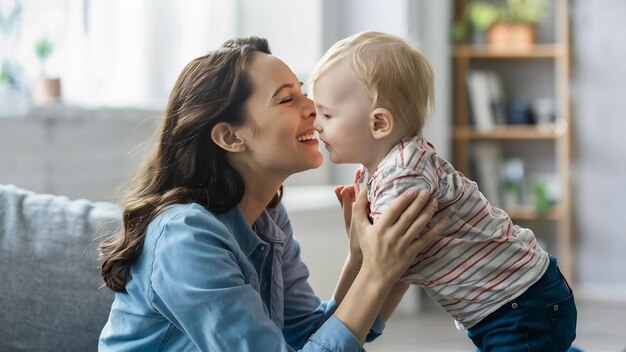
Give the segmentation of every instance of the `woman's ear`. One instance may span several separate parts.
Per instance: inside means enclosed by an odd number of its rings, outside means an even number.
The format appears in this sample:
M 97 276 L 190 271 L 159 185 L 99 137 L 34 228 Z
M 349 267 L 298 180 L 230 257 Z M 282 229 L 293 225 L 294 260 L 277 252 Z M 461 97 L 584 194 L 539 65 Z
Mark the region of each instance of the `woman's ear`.
M 231 125 L 225 122 L 220 122 L 213 127 L 211 131 L 211 138 L 213 142 L 226 151 L 231 152 L 240 152 L 245 150 L 245 146 L 244 141 L 237 136 L 237 130 Z
M 388 110 L 384 108 L 375 108 L 370 114 L 370 128 L 372 135 L 375 139 L 381 139 L 391 135 L 393 131 L 395 126 L 395 122 L 393 114 Z

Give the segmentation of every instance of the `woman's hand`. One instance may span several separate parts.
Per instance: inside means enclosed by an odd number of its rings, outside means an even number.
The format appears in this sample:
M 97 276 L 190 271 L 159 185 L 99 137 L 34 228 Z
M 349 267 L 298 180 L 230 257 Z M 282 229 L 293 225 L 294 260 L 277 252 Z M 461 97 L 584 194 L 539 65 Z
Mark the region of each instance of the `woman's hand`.
M 368 203 L 365 190 L 361 190 L 352 208 L 352 214 L 350 228 L 350 238 L 357 238 L 362 252 L 363 259 L 362 270 L 366 270 L 371 277 L 394 283 L 407 269 L 415 257 L 430 244 L 443 229 L 447 221 L 446 219 L 442 220 L 433 228 L 421 235 L 437 209 L 437 203 L 434 199 L 430 201 L 428 191 L 422 191 L 418 193 L 414 191 L 407 191 L 390 205 L 374 225 L 370 223 L 367 214 Z
M 448 220 L 441 219 L 434 227 L 420 235 L 436 211 L 437 205 L 435 201 L 429 201 L 428 192 L 423 191 L 418 195 L 414 192 L 407 192 L 393 201 L 376 223 L 372 225 L 369 221 L 367 211 L 368 206 L 365 191 L 361 190 L 358 194 L 356 201 L 352 206 L 349 229 L 350 243 L 357 239 L 362 252 L 362 264 L 359 269 L 350 268 L 343 271 L 336 292 L 340 293 L 335 316 L 344 323 L 360 341 L 364 340 L 377 314 L 381 313 L 383 317 L 389 317 L 406 291 L 406 285 L 398 282 L 399 278 L 407 269 L 417 254 L 429 246 L 441 232 Z M 342 202 L 344 206 L 344 213 L 347 204 Z

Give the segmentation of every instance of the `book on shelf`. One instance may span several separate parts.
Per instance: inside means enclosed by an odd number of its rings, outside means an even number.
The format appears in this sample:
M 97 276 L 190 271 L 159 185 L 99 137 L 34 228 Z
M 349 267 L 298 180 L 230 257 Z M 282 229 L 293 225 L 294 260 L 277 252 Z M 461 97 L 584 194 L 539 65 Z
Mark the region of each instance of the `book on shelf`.
M 502 182 L 502 146 L 498 143 L 477 143 L 472 146 L 471 154 L 472 160 L 471 167 L 474 180 L 478 185 L 480 191 L 490 203 L 494 206 L 501 208 L 503 207 Z
M 505 96 L 502 79 L 495 71 L 485 70 L 470 70 L 467 75 L 466 80 L 468 96 L 468 101 L 470 109 L 469 113 L 471 121 L 475 128 L 483 131 L 491 129 L 496 125 L 501 125 L 506 123 L 506 105 Z

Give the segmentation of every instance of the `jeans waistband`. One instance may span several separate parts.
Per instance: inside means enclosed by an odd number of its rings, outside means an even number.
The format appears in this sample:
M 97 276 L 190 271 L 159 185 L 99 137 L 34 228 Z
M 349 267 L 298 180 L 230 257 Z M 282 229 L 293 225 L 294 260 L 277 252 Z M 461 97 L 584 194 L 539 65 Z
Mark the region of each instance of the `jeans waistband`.
M 540 279 L 531 286 L 522 296 L 531 294 L 541 289 L 549 286 L 561 280 L 569 287 L 569 286 L 558 268 L 556 258 L 553 256 L 549 256 L 549 263 L 548 267 L 545 272 Z

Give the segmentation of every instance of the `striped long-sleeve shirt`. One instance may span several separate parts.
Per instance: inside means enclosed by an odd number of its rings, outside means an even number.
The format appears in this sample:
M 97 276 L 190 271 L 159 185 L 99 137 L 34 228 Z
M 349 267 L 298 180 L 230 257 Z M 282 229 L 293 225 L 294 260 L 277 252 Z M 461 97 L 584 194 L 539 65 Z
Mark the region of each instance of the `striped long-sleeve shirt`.
M 442 216 L 448 217 L 449 223 L 438 240 L 420 253 L 404 276 L 403 281 L 424 286 L 426 290 L 446 311 L 466 328 L 470 328 L 495 310 L 519 296 L 542 276 L 547 268 L 549 260 L 548 254 L 539 246 L 532 230 L 515 226 L 504 211 L 491 205 L 480 192 L 476 184 L 454 169 L 450 163 L 437 155 L 434 147 L 422 137 L 408 137 L 396 145 L 371 174 L 363 167 L 357 170 L 355 182 L 367 185 L 371 219 L 375 222 L 394 199 L 408 189 L 427 189 L 438 202 L 438 210 L 428 226 L 434 225 Z

